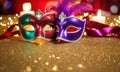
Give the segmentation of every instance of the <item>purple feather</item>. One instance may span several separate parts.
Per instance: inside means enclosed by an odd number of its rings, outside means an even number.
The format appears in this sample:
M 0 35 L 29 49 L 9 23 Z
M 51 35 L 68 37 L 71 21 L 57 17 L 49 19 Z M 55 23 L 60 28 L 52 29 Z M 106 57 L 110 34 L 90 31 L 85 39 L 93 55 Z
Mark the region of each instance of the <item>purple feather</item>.
M 58 15 L 62 12 L 64 12 L 68 17 L 69 14 L 67 8 L 68 10 L 68 6 L 70 2 L 70 0 L 57 0 L 58 4 L 57 9 Z
M 77 4 L 71 7 L 69 7 L 69 5 L 71 2 L 71 0 L 57 0 L 58 4 L 57 6 L 51 5 L 50 5 L 46 8 L 46 12 L 48 12 L 52 10 L 56 11 L 58 16 L 61 12 L 63 12 L 68 16 L 75 14 L 80 14 L 87 11 L 90 12 L 88 11 L 93 11 L 93 9 L 88 6 L 88 5 L 84 3 L 85 4 L 81 3 L 83 4 Z
M 80 4 L 78 4 L 74 6 L 69 9 L 70 14 L 77 14 L 75 13 L 79 14 L 77 13 L 82 14 L 84 12 L 88 12 L 93 11 L 93 9 L 89 7 L 89 6 L 84 3 Z

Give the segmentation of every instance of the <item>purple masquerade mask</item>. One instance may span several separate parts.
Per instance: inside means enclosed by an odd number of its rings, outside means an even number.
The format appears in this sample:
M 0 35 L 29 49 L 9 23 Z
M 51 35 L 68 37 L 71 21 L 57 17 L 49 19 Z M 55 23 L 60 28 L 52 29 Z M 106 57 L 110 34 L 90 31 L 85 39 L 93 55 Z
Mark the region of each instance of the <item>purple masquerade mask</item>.
M 85 26 L 85 21 L 80 20 L 74 17 L 66 17 L 66 16 L 63 12 L 58 16 L 60 17 L 56 19 L 56 23 L 57 37 L 56 39 L 58 39 L 68 42 L 73 42 L 78 41 L 81 37 L 83 33 Z

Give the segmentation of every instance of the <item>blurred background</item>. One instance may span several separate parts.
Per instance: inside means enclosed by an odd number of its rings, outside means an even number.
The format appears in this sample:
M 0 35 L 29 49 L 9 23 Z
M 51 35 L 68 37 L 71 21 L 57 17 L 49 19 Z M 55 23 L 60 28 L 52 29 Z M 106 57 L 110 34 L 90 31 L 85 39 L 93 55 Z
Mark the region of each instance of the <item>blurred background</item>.
M 15 14 L 20 12 L 21 10 L 22 12 L 22 7 L 23 3 L 27 2 L 31 2 L 33 12 L 34 11 L 38 11 L 36 10 L 40 9 L 44 12 L 46 10 L 44 10 L 47 4 L 51 3 L 53 3 L 49 1 L 57 1 L 55 0 L 0 0 L 0 14 Z M 115 14 L 120 14 L 120 10 L 119 12 L 120 8 L 120 0 L 69 0 L 72 1 L 74 3 L 86 3 L 87 4 L 95 10 L 97 11 L 99 9 L 110 12 L 110 13 Z M 111 10 L 112 7 L 112 12 Z
M 39 9 L 44 12 L 45 12 L 46 7 L 52 4 L 56 6 L 58 0 L 4 0 L 0 0 L 0 39 L 4 39 L 5 40 L 0 40 L 0 72 L 120 72 L 120 0 L 69 0 L 71 2 L 70 4 L 72 8 L 75 4 L 81 4 L 83 3 L 87 5 L 95 11 L 95 13 L 84 12 L 83 14 L 76 16 L 77 18 L 81 19 L 85 18 L 89 18 L 91 20 L 86 21 L 86 27 L 87 27 L 83 34 L 83 36 L 81 40 L 74 43 L 70 43 L 58 44 L 51 42 L 50 42 L 43 44 L 44 42 L 41 41 L 36 39 L 35 43 L 26 41 L 25 41 L 19 33 L 17 33 L 19 30 L 19 26 L 14 26 L 19 23 L 19 17 L 23 15 L 23 14 L 27 12 L 32 14 L 38 10 Z M 108 33 L 109 32 L 109 30 L 113 31 L 105 35 L 105 37 L 94 37 L 95 31 L 99 33 L 100 35 L 104 33 L 105 33 L 105 29 Z M 115 35 L 115 37 L 119 36 L 119 38 L 113 38 Z M 83 11 L 85 10 L 84 6 L 83 8 L 82 6 Z M 89 33 L 89 30 L 86 29 L 91 29 Z M 26 26 L 24 27 L 28 26 L 30 25 L 24 25 Z M 41 43 L 39 44 L 35 45 L 37 44 L 36 43 Z M 64 1 L 68 1 L 68 0 L 64 0 Z M 91 26 L 87 26 L 87 24 L 89 25 Z M 48 28 L 52 28 L 50 27 L 48 26 Z M 79 12 L 78 9 L 77 12 Z M 113 30 L 110 29 L 113 28 Z

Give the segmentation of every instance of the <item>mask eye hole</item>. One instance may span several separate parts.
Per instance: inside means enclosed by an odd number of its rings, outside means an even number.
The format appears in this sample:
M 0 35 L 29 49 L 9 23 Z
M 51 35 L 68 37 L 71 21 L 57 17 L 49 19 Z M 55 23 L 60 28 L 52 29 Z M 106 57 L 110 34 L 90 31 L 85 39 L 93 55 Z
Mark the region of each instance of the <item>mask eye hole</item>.
M 67 33 L 73 33 L 78 32 L 81 28 L 74 26 L 68 26 L 66 30 Z
M 54 24 L 50 23 L 46 24 L 43 28 L 43 31 L 49 31 L 54 30 Z
M 26 25 L 22 28 L 24 28 L 24 30 L 29 31 L 35 31 L 35 28 L 31 25 Z
M 59 32 L 59 27 L 60 26 L 56 25 L 56 32 Z

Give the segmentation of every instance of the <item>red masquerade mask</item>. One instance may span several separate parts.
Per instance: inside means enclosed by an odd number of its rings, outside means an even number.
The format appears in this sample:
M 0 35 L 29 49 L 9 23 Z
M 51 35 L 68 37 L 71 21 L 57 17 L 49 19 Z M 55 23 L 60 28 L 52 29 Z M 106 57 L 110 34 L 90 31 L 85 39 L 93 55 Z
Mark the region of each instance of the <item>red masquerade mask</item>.
M 32 40 L 36 38 L 40 38 L 50 41 L 48 40 L 54 39 L 55 33 L 55 24 L 54 23 L 55 15 L 51 13 L 44 14 L 40 12 L 39 13 L 39 17 L 29 14 L 25 14 L 19 18 L 19 23 L 20 31 L 23 37 L 27 40 Z

